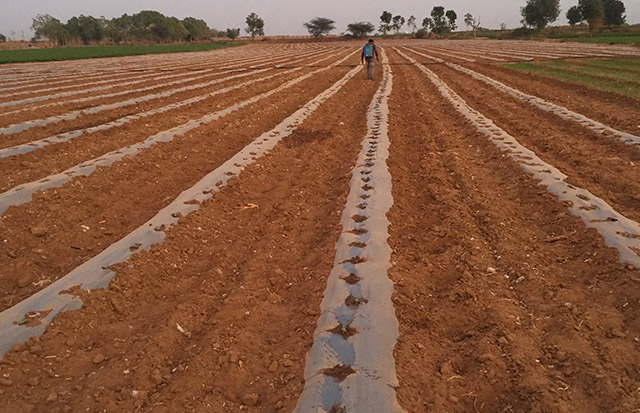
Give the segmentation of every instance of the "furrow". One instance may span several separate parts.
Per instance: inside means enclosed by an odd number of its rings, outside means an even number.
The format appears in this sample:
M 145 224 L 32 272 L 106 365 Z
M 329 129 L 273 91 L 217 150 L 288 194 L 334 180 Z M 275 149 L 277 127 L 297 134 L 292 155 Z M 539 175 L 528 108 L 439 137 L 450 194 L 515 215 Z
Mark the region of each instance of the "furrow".
M 184 124 L 156 134 L 139 143 L 116 150 L 70 168 L 63 172 L 49 176 L 40 180 L 20 185 L 0 194 L 0 213 L 4 212 L 8 207 L 30 202 L 33 192 L 61 186 L 76 177 L 90 175 L 100 166 L 108 166 L 127 157 L 134 157 L 143 150 L 158 143 L 171 141 L 174 137 L 185 134 L 201 126 L 219 119 L 227 115 L 291 87 L 317 74 L 335 67 L 355 54 L 353 52 L 330 65 L 295 78 L 276 88 L 216 112 L 208 114 L 198 119 L 190 120 Z
M 258 59 L 252 60 L 249 62 L 259 61 L 261 65 L 246 66 L 247 61 L 234 67 L 227 65 L 225 71 L 216 73 L 217 69 L 207 71 L 203 71 L 194 76 L 191 73 L 165 76 L 148 80 L 148 81 L 164 79 L 183 76 L 189 76 L 187 78 L 165 83 L 155 84 L 136 89 L 128 89 L 116 92 L 98 95 L 92 95 L 70 100 L 61 100 L 52 102 L 48 102 L 35 106 L 30 105 L 13 111 L 5 112 L 1 113 L 0 116 L 5 116 L 27 111 L 41 110 L 48 107 L 65 105 L 88 102 L 99 99 L 104 99 L 148 91 L 195 81 L 199 78 L 205 77 L 202 73 L 208 73 L 212 76 L 238 71 L 251 70 L 260 70 L 265 63 L 278 62 L 283 60 L 288 61 L 292 56 L 283 55 L 275 58 L 266 59 L 262 60 Z M 316 54 L 310 53 L 297 55 L 302 60 L 307 57 Z M 274 67 L 278 68 L 279 64 Z M 116 86 L 123 85 L 122 83 Z
M 412 63 L 422 71 L 438 89 L 441 93 L 457 110 L 464 117 L 493 143 L 502 150 L 526 172 L 531 174 L 534 179 L 540 180 L 540 184 L 546 187 L 548 191 L 564 201 L 571 213 L 580 217 L 586 226 L 596 229 L 604 238 L 606 245 L 618 249 L 621 261 L 640 268 L 640 226 L 637 222 L 627 218 L 616 211 L 605 201 L 586 190 L 572 185 L 566 182 L 567 176 L 558 169 L 542 160 L 532 151 L 523 146 L 514 138 L 483 115 L 472 108 L 444 82 L 434 73 L 397 49 L 399 54 Z
M 391 299 L 393 284 L 387 276 L 391 252 L 387 243 L 389 222 L 386 215 L 393 202 L 391 192 L 391 178 L 386 162 L 389 154 L 388 123 L 388 97 L 392 90 L 392 73 L 386 56 L 383 51 L 383 81 L 367 111 L 368 131 L 362 143 L 362 149 L 352 173 L 349 193 L 341 221 L 343 230 L 336 247 L 334 266 L 329 277 L 321 306 L 321 312 L 305 371 L 305 387 L 296 407 L 295 412 L 317 412 L 340 411 L 357 412 L 372 411 L 403 412 L 396 400 L 395 389 L 398 385 L 393 350 L 398 334 L 398 324 Z
M 182 193 L 171 203 L 150 220 L 90 260 L 81 265 L 62 278 L 27 299 L 0 313 L 0 328 L 4 332 L 0 338 L 0 356 L 12 348 L 13 344 L 23 342 L 32 337 L 41 335 L 57 314 L 64 311 L 81 308 L 82 304 L 79 299 L 68 293 L 69 289 L 78 286 L 87 290 L 107 287 L 115 274 L 109 267 L 127 259 L 135 253 L 148 249 L 152 245 L 163 241 L 165 236 L 163 229 L 178 223 L 180 216 L 184 216 L 198 209 L 200 203 L 210 198 L 233 177 L 239 176 L 244 168 L 272 149 L 284 138 L 292 134 L 319 106 L 336 93 L 361 70 L 363 66 L 357 66 L 335 83 L 288 117 L 270 131 L 264 133 L 223 164 L 211 172 L 190 188 Z M 27 312 L 45 310 L 51 310 L 41 324 L 35 327 L 27 327 L 16 324 Z M 131 245 L 138 246 L 132 251 Z M 314 73 L 328 69 L 324 68 Z
M 117 87 L 129 86 L 147 82 L 168 79 L 189 75 L 184 73 L 167 75 L 149 79 L 138 80 L 118 83 L 105 86 L 76 90 L 28 98 L 0 103 L 0 108 L 39 102 L 53 99 L 57 99 L 80 94 L 85 94 L 107 90 Z M 210 69 L 212 70 L 201 72 L 199 75 L 205 72 L 211 72 L 220 69 Z M 190 80 L 182 79 L 183 83 Z M 132 91 L 124 91 L 128 93 Z
M 570 120 L 575 122 L 599 135 L 618 139 L 627 144 L 633 145 L 640 149 L 640 137 L 626 132 L 620 131 L 559 105 L 550 102 L 536 96 L 527 94 L 489 77 L 481 74 L 472 70 L 453 63 L 445 63 L 450 67 L 460 72 L 464 73 L 493 87 L 519 100 L 530 104 L 538 108 L 555 115 L 565 120 Z
M 202 95 L 196 96 L 191 98 L 154 109 L 126 116 L 107 123 L 67 132 L 27 143 L 7 148 L 0 149 L 0 159 L 21 154 L 25 154 L 52 144 L 67 142 L 78 137 L 99 131 L 103 131 L 118 127 L 136 120 L 170 111 L 199 102 L 217 95 L 222 94 L 279 76 L 292 73 L 301 69 L 301 67 L 291 69 L 271 75 L 249 80 L 240 84 L 224 88 Z M 207 86 L 250 75 L 262 73 L 270 69 L 260 69 L 254 72 L 231 76 L 225 78 L 212 81 L 205 84 Z M 187 87 L 166 92 L 167 96 L 178 92 L 192 89 L 201 85 L 192 85 Z M 83 114 L 94 113 L 100 106 L 87 111 L 77 111 Z M 330 56 L 316 61 L 311 64 L 316 64 L 334 56 Z M 153 95 L 155 98 L 164 97 L 159 95 Z M 102 105 L 104 106 L 114 106 L 113 105 Z M 124 105 L 118 105 L 119 108 Z

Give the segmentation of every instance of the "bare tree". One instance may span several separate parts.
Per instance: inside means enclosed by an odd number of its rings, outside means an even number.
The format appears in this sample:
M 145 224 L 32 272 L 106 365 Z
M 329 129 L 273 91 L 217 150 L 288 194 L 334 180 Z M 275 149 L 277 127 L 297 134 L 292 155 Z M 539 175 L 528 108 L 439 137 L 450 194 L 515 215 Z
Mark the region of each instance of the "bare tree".
M 480 27 L 480 19 L 477 19 L 473 17 L 470 13 L 466 13 L 468 14 L 465 14 L 464 19 L 465 25 L 472 28 L 474 38 L 476 37 L 478 28 Z

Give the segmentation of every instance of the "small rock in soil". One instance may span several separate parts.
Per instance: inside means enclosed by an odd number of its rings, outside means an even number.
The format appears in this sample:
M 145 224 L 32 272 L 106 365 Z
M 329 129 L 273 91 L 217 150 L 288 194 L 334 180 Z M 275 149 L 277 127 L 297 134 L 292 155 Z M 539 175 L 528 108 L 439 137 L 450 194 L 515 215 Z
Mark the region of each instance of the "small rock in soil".
M 21 412 L 28 413 L 34 411 L 35 407 L 34 405 L 28 403 L 24 403 L 22 406 L 22 408 Z
M 626 338 L 626 333 L 617 328 L 613 328 L 611 331 L 611 335 L 614 337 L 621 338 Z
M 496 269 L 492 267 L 488 267 L 487 269 L 487 273 L 491 274 L 496 273 Z
M 268 369 L 269 372 L 275 372 L 277 370 L 278 366 L 278 362 L 274 360 L 269 366 Z
M 51 402 L 56 401 L 58 398 L 58 394 L 56 392 L 52 392 L 47 396 L 46 401 Z
M 557 351 L 555 355 L 555 359 L 560 362 L 562 362 L 566 360 L 567 358 L 567 356 L 565 352 L 563 351 Z
M 48 228 L 44 225 L 37 225 L 33 227 L 30 230 L 32 234 L 33 235 L 37 237 L 41 237 L 47 234 L 48 230 Z
M 274 293 L 270 293 L 269 296 L 269 302 L 271 302 L 273 304 L 278 304 L 282 303 L 282 297 L 279 295 Z
M 504 336 L 503 336 L 498 339 L 498 343 L 499 343 L 503 345 L 507 345 L 509 343 L 507 338 Z
M 5 387 L 10 387 L 12 386 L 14 382 L 12 380 L 5 378 L 0 378 L 0 386 Z
M 286 359 L 283 361 L 283 365 L 286 367 L 290 367 L 294 364 L 293 363 L 290 359 Z
M 97 354 L 92 360 L 93 363 L 95 364 L 99 364 L 105 361 L 105 356 L 101 354 Z
M 255 393 L 251 393 L 249 394 L 245 394 L 242 398 L 242 403 L 247 406 L 254 406 L 258 403 L 259 399 L 259 395 Z
M 458 403 L 459 401 L 459 400 L 456 396 L 450 395 L 452 396 L 449 396 L 448 400 L 453 403 Z
M 478 361 L 484 363 L 488 362 L 493 361 L 495 360 L 495 356 L 489 353 L 485 353 L 477 357 L 477 359 Z

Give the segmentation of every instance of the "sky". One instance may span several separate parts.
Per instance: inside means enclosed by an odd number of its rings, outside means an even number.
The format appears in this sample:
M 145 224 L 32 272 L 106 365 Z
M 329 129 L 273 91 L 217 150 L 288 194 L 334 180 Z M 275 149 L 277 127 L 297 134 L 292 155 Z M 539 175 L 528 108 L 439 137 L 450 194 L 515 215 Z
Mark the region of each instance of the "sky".
M 371 21 L 377 28 L 382 10 L 405 16 L 415 15 L 420 23 L 430 12 L 433 6 L 441 5 L 458 13 L 458 26 L 464 30 L 463 16 L 467 13 L 479 18 L 483 27 L 497 28 L 504 22 L 510 29 L 520 26 L 520 7 L 524 5 L 526 0 L 345 0 L 119 0 L 0 0 L 0 33 L 14 39 L 31 38 L 31 19 L 38 13 L 51 15 L 65 22 L 72 16 L 82 14 L 112 18 L 126 13 L 131 14 L 143 10 L 157 10 L 166 15 L 182 18 L 191 16 L 205 20 L 210 27 L 220 30 L 232 27 L 245 28 L 245 17 L 253 11 L 265 20 L 265 35 L 297 35 L 308 34 L 301 24 L 315 17 L 327 17 L 336 21 L 336 34 L 344 32 L 348 23 L 359 21 Z M 623 0 L 627 9 L 627 23 L 640 23 L 640 0 Z M 562 13 L 556 24 L 566 24 L 565 13 L 578 0 L 561 0 Z

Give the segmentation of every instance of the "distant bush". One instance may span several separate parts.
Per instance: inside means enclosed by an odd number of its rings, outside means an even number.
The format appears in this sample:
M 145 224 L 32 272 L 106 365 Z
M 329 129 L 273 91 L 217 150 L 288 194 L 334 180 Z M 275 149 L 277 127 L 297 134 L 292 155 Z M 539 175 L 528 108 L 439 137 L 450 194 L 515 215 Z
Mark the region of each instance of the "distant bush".
M 530 28 L 524 27 L 519 27 L 521 28 L 514 29 L 510 34 L 508 37 L 515 38 L 528 38 L 532 37 L 536 34 L 536 30 Z
M 415 38 L 418 39 L 423 39 L 428 38 L 429 34 L 429 32 L 427 29 L 423 28 L 422 28 L 418 30 L 417 31 L 415 34 Z

